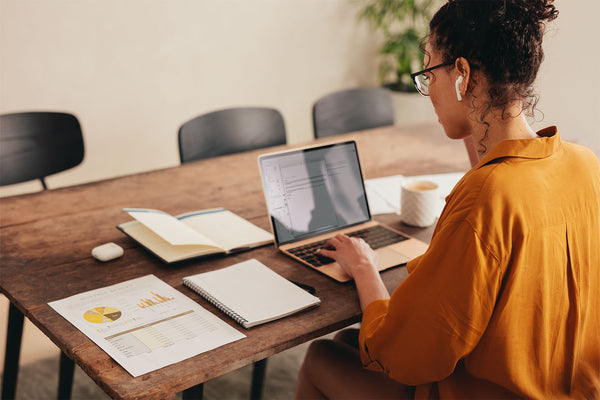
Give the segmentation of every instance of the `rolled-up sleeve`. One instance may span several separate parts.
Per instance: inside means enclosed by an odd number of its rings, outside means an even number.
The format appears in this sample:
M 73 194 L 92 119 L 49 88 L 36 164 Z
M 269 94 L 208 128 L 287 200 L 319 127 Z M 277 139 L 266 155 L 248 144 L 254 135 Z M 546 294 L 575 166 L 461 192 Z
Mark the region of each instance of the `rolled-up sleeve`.
M 390 299 L 374 301 L 364 310 L 359 340 L 363 365 L 369 369 L 382 371 L 400 382 L 410 385 L 417 385 L 441 380 L 450 375 L 458 361 L 472 350 L 484 332 L 491 317 L 502 280 L 502 273 L 497 258 L 493 255 L 466 221 L 447 223 L 435 235 L 427 252 L 413 261 L 409 268 L 411 272 L 402 284 L 395 290 Z

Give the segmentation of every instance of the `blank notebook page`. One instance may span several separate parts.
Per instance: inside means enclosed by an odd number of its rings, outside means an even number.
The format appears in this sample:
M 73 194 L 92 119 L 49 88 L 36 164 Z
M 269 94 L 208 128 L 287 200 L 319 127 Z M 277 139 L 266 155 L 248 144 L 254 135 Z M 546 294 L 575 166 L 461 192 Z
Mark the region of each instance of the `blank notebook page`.
M 276 273 L 254 258 L 222 269 L 199 274 L 184 278 L 185 284 L 191 287 L 190 283 L 202 289 L 220 303 L 224 305 L 246 320 L 251 325 L 276 319 L 293 313 L 305 308 L 319 304 L 320 300 Z

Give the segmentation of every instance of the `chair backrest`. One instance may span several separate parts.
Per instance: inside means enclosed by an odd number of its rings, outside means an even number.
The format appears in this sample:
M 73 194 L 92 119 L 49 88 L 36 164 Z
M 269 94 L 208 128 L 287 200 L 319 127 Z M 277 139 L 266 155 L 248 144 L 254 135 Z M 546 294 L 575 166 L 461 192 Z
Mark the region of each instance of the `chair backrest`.
M 0 115 L 0 186 L 23 182 L 35 179 L 40 179 L 45 190 L 46 188 L 44 178 L 49 175 L 69 169 L 80 164 L 84 157 L 84 143 L 81 129 L 78 119 L 73 115 L 65 113 L 45 112 L 25 112 Z
M 180 159 L 182 163 L 229 154 L 252 150 L 286 143 L 286 135 L 284 122 L 281 113 L 275 109 L 260 107 L 240 107 L 211 112 L 197 117 L 183 124 L 179 129 L 178 138 Z
M 394 125 L 394 111 L 391 93 L 388 89 L 380 88 L 355 88 L 331 93 L 319 99 L 313 106 L 313 125 L 315 138 L 325 137 L 350 132 L 390 125 Z

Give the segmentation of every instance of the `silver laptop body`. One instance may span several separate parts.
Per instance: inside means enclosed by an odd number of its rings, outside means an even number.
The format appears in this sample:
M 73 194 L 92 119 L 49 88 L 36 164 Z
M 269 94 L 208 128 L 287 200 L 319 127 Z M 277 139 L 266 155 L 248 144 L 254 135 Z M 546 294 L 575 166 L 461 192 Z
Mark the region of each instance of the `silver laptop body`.
M 316 248 L 322 247 L 322 243 L 315 247 L 315 243 L 325 241 L 339 233 L 351 235 L 358 230 L 379 254 L 379 271 L 403 264 L 427 250 L 426 243 L 384 226 L 371 218 L 355 141 L 346 141 L 305 147 L 260 155 L 258 159 L 264 193 L 276 247 L 283 253 L 308 266 L 340 282 L 345 282 L 351 279 L 342 269 L 337 262 L 314 255 Z

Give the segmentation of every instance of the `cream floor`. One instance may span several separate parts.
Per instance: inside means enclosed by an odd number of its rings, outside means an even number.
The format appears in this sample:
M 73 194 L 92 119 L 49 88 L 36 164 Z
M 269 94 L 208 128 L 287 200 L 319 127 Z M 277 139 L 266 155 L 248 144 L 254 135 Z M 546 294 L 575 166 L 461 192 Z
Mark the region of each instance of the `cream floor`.
M 21 346 L 20 365 L 22 365 L 59 354 L 58 348 L 36 327 L 25 317 L 24 329 Z M 5 353 L 6 333 L 6 328 L 8 324 L 8 318 L 9 300 L 4 296 L 0 294 L 0 322 L 2 327 L 0 330 L 0 361 L 0 370 L 3 370 L 4 366 L 3 362 Z

